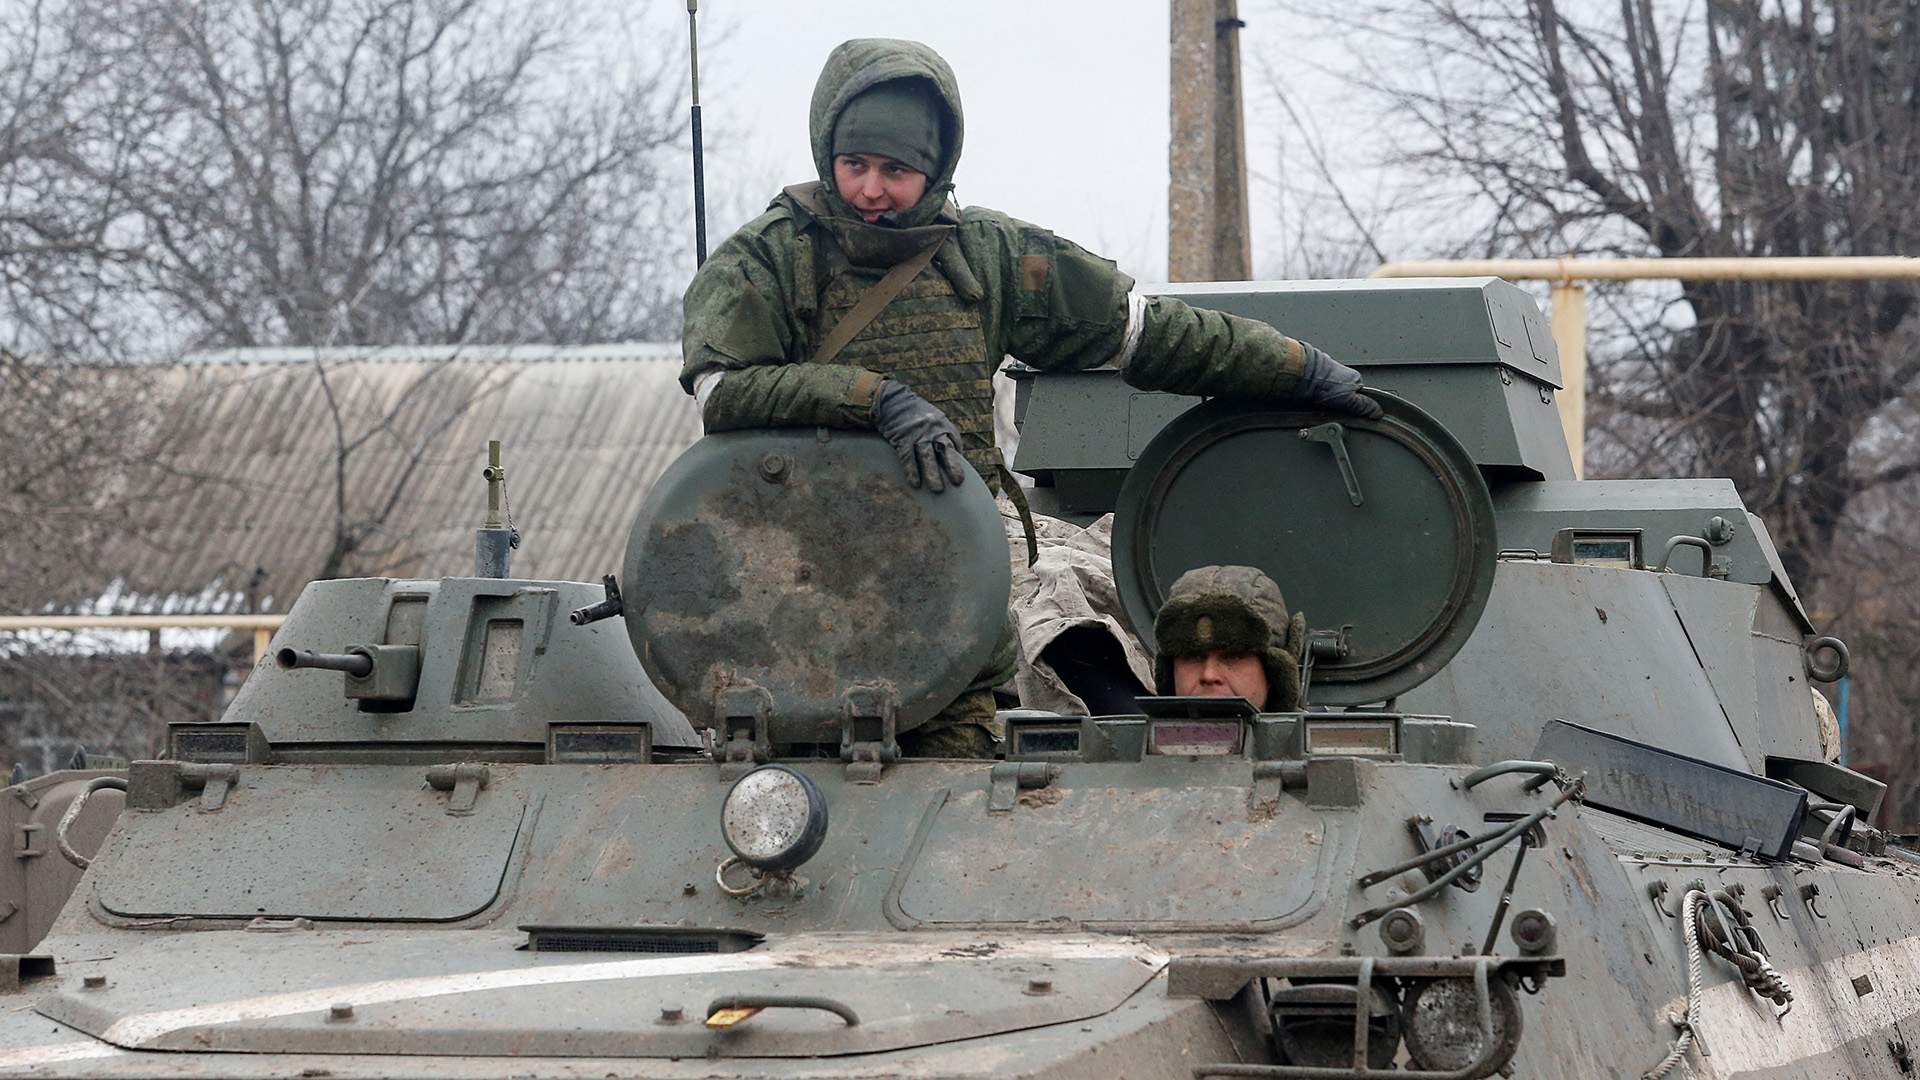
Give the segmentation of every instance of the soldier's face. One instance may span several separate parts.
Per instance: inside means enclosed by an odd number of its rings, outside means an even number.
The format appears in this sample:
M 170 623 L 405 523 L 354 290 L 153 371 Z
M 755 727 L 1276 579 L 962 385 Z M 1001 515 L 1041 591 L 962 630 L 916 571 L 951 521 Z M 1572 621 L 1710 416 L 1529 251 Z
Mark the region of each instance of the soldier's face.
M 1174 693 L 1185 696 L 1243 696 L 1258 708 L 1264 708 L 1268 692 L 1268 681 L 1260 658 L 1252 654 L 1214 650 L 1200 655 L 1175 657 L 1173 664 Z
M 873 154 L 839 154 L 834 158 L 834 175 L 839 195 L 869 223 L 875 223 L 882 214 L 906 210 L 919 202 L 926 192 L 928 176 L 890 157 Z

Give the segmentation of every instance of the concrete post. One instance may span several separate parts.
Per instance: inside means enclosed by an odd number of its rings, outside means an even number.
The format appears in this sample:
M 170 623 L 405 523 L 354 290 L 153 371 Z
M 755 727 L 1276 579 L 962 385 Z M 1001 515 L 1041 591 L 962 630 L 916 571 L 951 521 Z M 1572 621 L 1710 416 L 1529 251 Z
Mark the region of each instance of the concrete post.
M 1171 110 L 1168 278 L 1173 281 L 1244 280 L 1251 276 L 1250 236 L 1238 39 L 1237 0 L 1171 0 Z

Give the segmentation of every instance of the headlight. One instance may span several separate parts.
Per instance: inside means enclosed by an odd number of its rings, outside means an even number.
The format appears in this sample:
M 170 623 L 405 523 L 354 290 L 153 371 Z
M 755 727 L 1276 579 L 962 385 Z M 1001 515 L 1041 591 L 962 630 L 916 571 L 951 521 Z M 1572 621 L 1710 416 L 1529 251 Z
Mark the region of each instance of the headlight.
M 727 845 L 742 862 L 761 871 L 791 871 L 812 857 L 823 842 L 827 827 L 827 804 L 817 785 L 805 775 L 782 765 L 764 765 L 739 778 L 727 795 L 722 806 L 722 831 Z

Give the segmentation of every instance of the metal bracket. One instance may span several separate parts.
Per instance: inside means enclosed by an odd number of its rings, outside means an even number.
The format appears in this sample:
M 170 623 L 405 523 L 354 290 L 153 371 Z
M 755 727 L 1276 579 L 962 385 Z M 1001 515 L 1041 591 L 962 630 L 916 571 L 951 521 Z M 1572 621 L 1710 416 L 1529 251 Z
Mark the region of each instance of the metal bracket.
M 200 809 L 205 812 L 215 812 L 223 808 L 232 788 L 238 784 L 238 768 L 231 764 L 180 763 L 178 774 L 179 787 L 184 791 L 200 790 Z
M 1473 835 L 1465 829 L 1455 825 L 1447 825 L 1435 828 L 1429 815 L 1415 815 L 1406 820 L 1419 851 L 1425 853 L 1468 840 Z M 1472 858 L 1478 851 L 1478 847 L 1469 847 L 1456 854 L 1427 861 L 1419 869 L 1429 882 L 1436 881 L 1456 866 Z M 1477 892 L 1483 878 L 1483 867 L 1477 866 L 1451 881 L 1453 886 L 1466 892 Z
M 1353 624 L 1345 624 L 1337 629 L 1309 629 L 1307 636 L 1307 641 L 1300 659 L 1301 683 L 1303 698 L 1312 686 L 1314 668 L 1317 661 L 1334 661 L 1346 658 L 1351 650 L 1350 634 Z
M 871 685 L 858 685 L 848 689 L 842 696 L 843 718 L 840 757 L 846 764 L 846 778 L 853 783 L 876 783 L 887 765 L 898 760 L 896 701 L 892 689 Z
M 1371 965 L 1377 978 L 1472 978 L 1483 961 L 1496 978 L 1509 972 L 1534 981 L 1566 974 L 1566 961 L 1560 956 L 1458 956 L 1316 957 L 1253 955 L 1241 956 L 1175 955 L 1167 967 L 1167 998 L 1228 1001 L 1255 978 L 1353 982 L 1364 964 Z
M 992 766 L 989 776 L 988 813 L 1010 813 L 1017 803 L 1019 790 L 1035 790 L 1049 787 L 1059 775 L 1059 767 L 1055 763 L 1040 761 L 1000 762 Z
M 1299 761 L 1255 761 L 1252 766 L 1252 780 L 1248 800 L 1249 812 L 1275 808 L 1287 786 L 1303 790 L 1307 783 L 1306 763 Z
M 771 759 L 769 727 L 773 704 L 771 693 L 752 682 L 741 682 L 721 691 L 716 701 L 715 712 L 720 721 L 721 741 L 718 754 L 720 780 L 729 782 L 736 780 L 757 765 Z
M 1807 908 L 1815 917 L 1823 920 L 1827 918 L 1824 913 L 1820 911 L 1818 905 L 1820 890 L 1818 884 L 1809 882 L 1801 886 L 1799 890 L 1800 897 Z
M 1651 882 L 1647 887 L 1648 894 L 1662 915 L 1670 919 L 1679 917 L 1667 908 L 1666 901 L 1670 888 L 1665 878 Z
M 465 763 L 429 767 L 426 778 L 428 786 L 434 789 L 449 792 L 446 811 L 450 816 L 464 816 L 472 813 L 477 803 L 478 793 L 489 785 L 489 771 L 485 765 Z
M 1773 916 L 1778 920 L 1784 922 L 1789 921 L 1787 914 L 1781 909 L 1779 901 L 1782 895 L 1782 889 L 1776 884 L 1770 884 L 1762 888 L 1761 894 Z
M 1335 421 L 1301 429 L 1300 438 L 1304 441 L 1325 443 L 1330 447 L 1351 504 L 1356 507 L 1363 505 L 1363 498 L 1344 438 L 1345 426 Z
M 1350 634 L 1353 624 L 1345 624 L 1337 629 L 1317 629 L 1309 631 L 1307 654 L 1310 659 L 1337 660 L 1346 658 L 1351 651 Z
M 16 825 L 14 854 L 17 859 L 24 860 L 45 854 L 45 848 L 37 848 L 33 846 L 36 835 L 44 828 L 39 822 Z

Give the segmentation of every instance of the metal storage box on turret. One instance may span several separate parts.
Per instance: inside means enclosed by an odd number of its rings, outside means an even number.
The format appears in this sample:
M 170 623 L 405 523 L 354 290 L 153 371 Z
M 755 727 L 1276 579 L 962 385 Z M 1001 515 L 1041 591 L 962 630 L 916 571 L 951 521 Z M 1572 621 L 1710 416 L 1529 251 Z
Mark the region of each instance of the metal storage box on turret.
M 1172 581 L 1200 565 L 1258 566 L 1307 618 L 1303 711 L 1263 714 L 1239 699 L 1142 697 L 1126 715 L 1067 717 L 1009 708 L 993 760 L 916 759 L 901 748 L 976 676 L 1004 629 L 1010 552 L 984 483 L 936 495 L 903 486 L 890 450 L 872 435 L 811 429 L 713 435 L 667 470 L 635 522 L 620 572 L 598 585 L 511 578 L 512 536 L 482 528 L 475 577 L 314 582 L 222 720 L 173 728 L 162 759 L 12 789 L 25 807 L 59 795 L 9 886 L 66 903 L 5 961 L 0 1073 L 73 1076 L 1274 1077 L 1908 1076 L 1920 988 L 1918 858 L 1872 826 L 1881 786 L 1827 759 L 1810 684 L 1845 674 L 1845 645 L 1816 634 L 1764 530 L 1724 481 L 1577 481 L 1554 412 L 1558 360 L 1532 301 L 1492 280 L 1182 287 L 1185 298 L 1281 323 L 1364 368 L 1385 413 L 1372 421 L 1136 393 L 1107 371 L 1020 376 L 1021 470 L 1042 510 L 1078 520 L 1114 513 L 1114 572 L 1126 616 L 1143 640 Z

